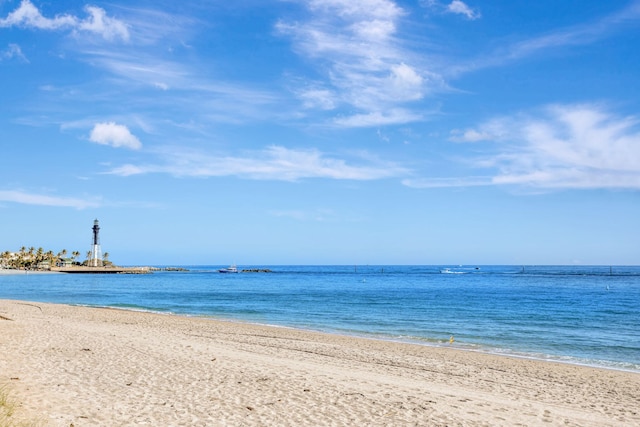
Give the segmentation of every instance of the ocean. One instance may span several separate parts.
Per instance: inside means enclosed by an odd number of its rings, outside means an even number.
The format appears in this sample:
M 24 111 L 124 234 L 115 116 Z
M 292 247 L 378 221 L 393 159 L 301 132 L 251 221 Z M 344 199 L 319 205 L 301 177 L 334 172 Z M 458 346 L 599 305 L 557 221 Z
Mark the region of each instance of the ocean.
M 30 274 L 0 275 L 0 298 L 149 311 L 248 322 L 436 346 L 449 346 L 462 349 L 640 372 L 640 267 L 612 266 L 265 266 L 237 266 L 241 269 L 268 268 L 270 273 L 219 274 L 216 270 L 224 266 L 182 266 L 189 271 L 161 271 L 145 275 L 55 274 Z

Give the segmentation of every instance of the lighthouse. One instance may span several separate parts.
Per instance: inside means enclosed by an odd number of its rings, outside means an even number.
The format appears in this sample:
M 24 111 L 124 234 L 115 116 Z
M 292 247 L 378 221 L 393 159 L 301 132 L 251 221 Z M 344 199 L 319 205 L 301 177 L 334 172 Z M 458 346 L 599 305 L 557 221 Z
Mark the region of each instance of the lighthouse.
M 100 228 L 99 225 L 99 221 L 96 219 L 92 228 L 93 234 L 93 238 L 91 250 L 91 255 L 89 261 L 89 266 L 95 267 L 102 266 L 102 257 L 99 238 L 99 232 Z

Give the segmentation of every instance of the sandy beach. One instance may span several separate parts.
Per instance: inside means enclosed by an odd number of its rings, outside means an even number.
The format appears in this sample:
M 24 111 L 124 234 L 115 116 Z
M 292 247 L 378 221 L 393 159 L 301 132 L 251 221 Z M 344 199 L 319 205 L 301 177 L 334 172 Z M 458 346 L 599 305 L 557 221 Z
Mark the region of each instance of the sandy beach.
M 39 426 L 118 426 L 141 425 L 166 426 L 565 426 L 640 426 L 640 374 L 491 355 L 447 348 L 438 348 L 199 318 L 27 302 L 0 300 L 0 384 L 17 404 L 11 419 Z

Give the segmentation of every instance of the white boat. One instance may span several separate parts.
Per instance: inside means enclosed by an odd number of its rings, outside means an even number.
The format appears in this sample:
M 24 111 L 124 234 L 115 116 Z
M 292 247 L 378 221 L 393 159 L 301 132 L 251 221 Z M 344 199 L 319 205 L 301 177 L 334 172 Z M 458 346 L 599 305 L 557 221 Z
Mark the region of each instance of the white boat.
M 236 265 L 232 265 L 227 268 L 223 268 L 218 270 L 219 273 L 238 273 L 238 269 L 237 269 Z
M 448 268 L 445 268 L 440 270 L 440 273 L 445 274 L 464 274 L 464 272 L 458 271 L 452 271 L 452 270 Z

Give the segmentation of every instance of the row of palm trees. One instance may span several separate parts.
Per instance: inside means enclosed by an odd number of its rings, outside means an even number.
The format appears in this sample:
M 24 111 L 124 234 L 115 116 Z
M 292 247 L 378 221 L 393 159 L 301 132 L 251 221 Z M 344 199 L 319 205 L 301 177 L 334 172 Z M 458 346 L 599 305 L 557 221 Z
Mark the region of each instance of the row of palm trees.
M 65 248 L 56 253 L 50 250 L 46 251 L 41 247 L 38 248 L 22 246 L 18 252 L 3 251 L 0 255 L 0 267 L 20 269 L 50 269 L 60 259 L 68 258 L 69 253 Z M 79 251 L 72 251 L 71 254 L 72 263 L 75 265 L 87 265 L 92 254 L 90 250 L 86 254 L 86 260 L 82 262 L 77 261 L 81 254 Z M 106 252 L 103 255 L 103 265 L 112 264 L 108 259 L 110 253 Z

